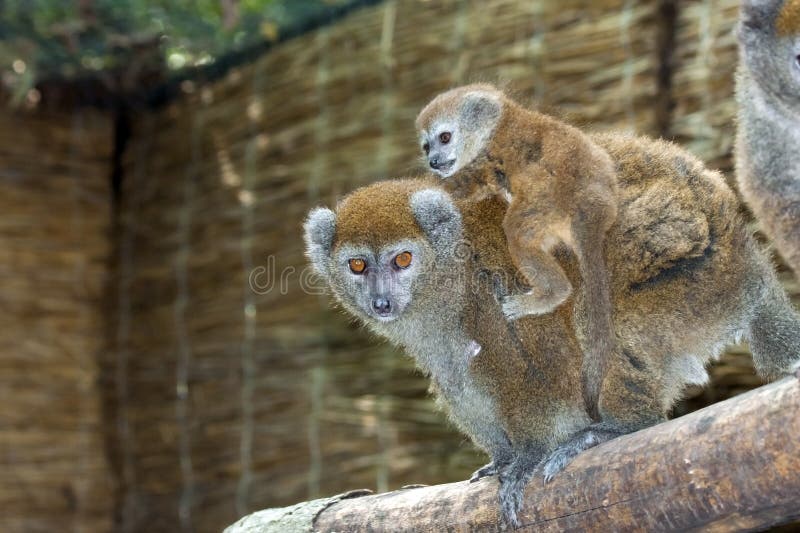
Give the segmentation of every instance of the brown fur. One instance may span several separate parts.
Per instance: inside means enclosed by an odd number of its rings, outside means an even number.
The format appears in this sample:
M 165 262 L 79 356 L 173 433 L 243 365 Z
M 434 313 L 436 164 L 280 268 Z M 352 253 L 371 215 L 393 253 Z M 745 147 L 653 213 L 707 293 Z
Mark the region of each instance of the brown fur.
M 800 33 L 800 0 L 787 0 L 782 7 L 775 24 L 776 31 L 778 36 L 782 37 L 795 34 Z
M 483 152 L 470 164 L 448 180 L 448 189 L 460 196 L 476 198 L 487 193 L 502 197 L 508 192 L 512 195 L 503 222 L 511 259 L 533 288 L 531 295 L 511 295 L 521 309 L 536 309 L 535 313 L 548 312 L 562 303 L 572 289 L 572 284 L 552 253 L 556 243 L 564 243 L 576 253 L 585 287 L 588 324 L 583 369 L 582 387 L 589 412 L 596 418 L 601 387 L 615 342 L 608 273 L 604 260 L 605 235 L 617 216 L 617 181 L 612 162 L 607 153 L 579 130 L 553 118 L 522 107 L 490 85 L 471 85 L 447 92 L 433 100 L 420 114 L 417 120 L 418 129 L 427 130 L 438 117 L 459 115 L 467 95 L 479 91 L 495 95 L 501 101 L 501 116 Z
M 365 209 L 364 204 L 372 199 L 373 195 L 369 188 L 358 189 L 343 199 L 337 207 L 337 229 L 333 245 L 340 243 L 352 243 L 363 244 L 375 247 L 379 244 L 400 240 L 411 235 L 420 235 L 420 230 L 413 217 L 409 217 L 409 196 L 424 186 L 436 186 L 436 181 L 424 179 L 416 180 L 394 180 L 382 182 L 381 188 L 385 191 L 381 202 L 376 202 L 372 207 Z

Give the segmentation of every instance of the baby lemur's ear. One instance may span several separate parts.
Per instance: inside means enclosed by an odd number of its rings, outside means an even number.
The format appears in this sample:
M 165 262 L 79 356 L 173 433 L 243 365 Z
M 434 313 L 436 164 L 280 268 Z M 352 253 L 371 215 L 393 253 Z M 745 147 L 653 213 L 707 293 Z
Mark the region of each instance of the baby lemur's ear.
M 425 189 L 415 192 L 410 199 L 410 206 L 418 224 L 438 253 L 439 252 L 451 252 L 460 239 L 462 226 L 460 213 L 449 196 L 444 191 L 436 189 Z
M 469 123 L 478 124 L 494 121 L 499 118 L 501 111 L 501 102 L 497 96 L 487 92 L 476 91 L 471 92 L 466 95 L 461 109 L 462 119 Z
M 306 248 L 306 254 L 310 261 L 312 266 L 317 273 L 325 277 L 328 277 L 328 261 L 330 257 L 332 245 L 335 233 L 336 223 L 336 216 L 334 212 L 326 208 L 316 208 L 311 210 L 304 224 L 304 237 Z

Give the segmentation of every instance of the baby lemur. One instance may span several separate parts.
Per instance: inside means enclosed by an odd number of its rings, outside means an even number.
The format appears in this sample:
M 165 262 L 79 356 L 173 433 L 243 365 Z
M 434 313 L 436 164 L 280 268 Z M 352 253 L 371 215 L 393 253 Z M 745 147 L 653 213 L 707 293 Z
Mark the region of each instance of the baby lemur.
M 549 313 L 566 301 L 573 288 L 553 253 L 558 244 L 566 244 L 576 254 L 585 289 L 587 336 L 584 343 L 583 390 L 589 412 L 596 418 L 601 385 L 615 340 L 608 275 L 604 255 L 605 235 L 617 216 L 617 180 L 612 160 L 605 151 L 579 130 L 544 114 L 523 108 L 491 85 L 466 85 L 439 95 L 422 110 L 416 121 L 423 150 L 433 171 L 446 180 L 448 189 L 457 196 L 477 198 L 489 194 L 507 198 L 508 207 L 503 224 L 511 258 L 532 289 L 526 293 L 508 295 L 503 302 L 504 313 L 510 320 L 533 314 Z
M 773 239 L 777 249 L 798 276 L 800 276 L 800 0 L 743 0 L 737 32 L 739 41 L 740 61 L 737 74 L 736 95 L 739 109 L 738 113 L 736 147 L 736 171 L 739 188 L 768 235 Z
M 524 487 L 537 470 L 548 480 L 584 449 L 662 421 L 687 384 L 706 384 L 705 363 L 718 355 L 726 343 L 748 338 L 759 374 L 772 379 L 800 368 L 800 323 L 769 264 L 737 214 L 737 201 L 720 176 L 674 145 L 658 141 L 603 135 L 592 138 L 612 156 L 618 167 L 620 213 L 607 234 L 606 260 L 610 272 L 615 331 L 618 338 L 602 388 L 600 408 L 602 422 L 592 422 L 586 412 L 579 384 L 583 357 L 576 332 L 585 329 L 584 285 L 575 255 L 565 246 L 556 246 L 553 255 L 575 289 L 571 297 L 552 313 L 507 322 L 499 302 L 513 285 L 517 269 L 508 251 L 503 226 L 507 205 L 494 195 L 477 202 L 453 198 L 433 179 L 385 181 L 357 190 L 340 202 L 334 211 L 324 208 L 313 209 L 305 224 L 306 251 L 314 270 L 321 275 L 341 305 L 375 332 L 404 347 L 431 379 L 434 391 L 456 425 L 491 456 L 491 463 L 474 473 L 473 480 L 499 473 L 501 507 L 507 520 L 517 526 Z

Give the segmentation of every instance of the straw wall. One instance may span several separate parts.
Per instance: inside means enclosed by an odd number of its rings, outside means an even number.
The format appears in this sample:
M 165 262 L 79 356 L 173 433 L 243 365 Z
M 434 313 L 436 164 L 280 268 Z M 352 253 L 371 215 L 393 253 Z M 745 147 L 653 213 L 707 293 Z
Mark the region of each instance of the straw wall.
M 733 98 L 734 84 L 734 74 L 738 57 L 734 27 L 738 14 L 739 0 L 683 0 L 679 3 L 675 31 L 675 46 L 672 56 L 673 65 L 672 92 L 675 106 L 671 116 L 670 136 L 714 167 L 729 172 L 733 167 L 732 153 L 735 125 L 733 121 L 736 111 L 736 105 Z
M 110 120 L 92 112 L 77 112 L 73 115 L 13 114 L 3 111 L 0 126 L 0 344 L 0 530 L 9 532 L 62 531 L 108 531 L 111 525 L 111 473 L 106 459 L 98 362 L 105 335 L 102 302 L 107 276 L 110 201 L 109 180 L 112 132 Z

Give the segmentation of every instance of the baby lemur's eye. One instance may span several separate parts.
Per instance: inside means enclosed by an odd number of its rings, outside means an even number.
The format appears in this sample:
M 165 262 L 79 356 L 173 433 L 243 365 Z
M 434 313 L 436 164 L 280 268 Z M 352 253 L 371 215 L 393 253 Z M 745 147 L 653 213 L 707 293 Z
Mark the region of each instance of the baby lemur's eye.
M 407 251 L 402 252 L 394 257 L 393 262 L 396 267 L 403 269 L 407 268 L 411 264 L 412 260 L 412 254 Z
M 428 154 L 430 150 L 430 144 L 427 142 L 425 142 L 422 147 L 425 153 Z
M 449 132 L 443 132 L 439 135 L 439 139 L 442 144 L 446 144 L 450 142 L 451 138 L 451 133 Z
M 366 268 L 366 262 L 362 259 L 357 258 L 353 258 L 348 261 L 349 267 L 352 272 L 356 274 L 360 274 L 364 272 Z

